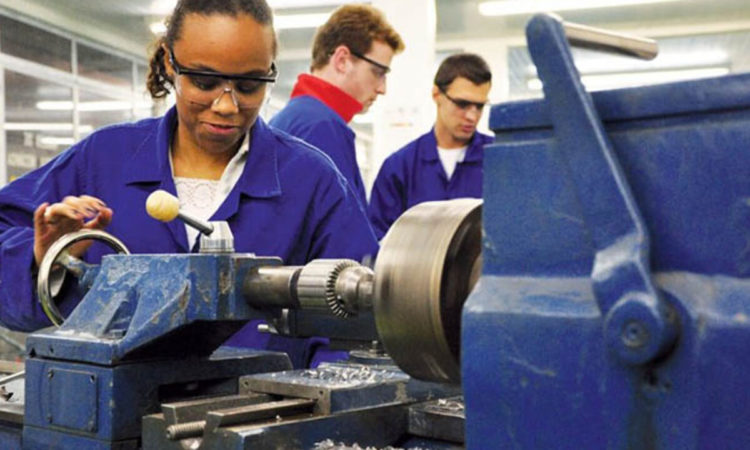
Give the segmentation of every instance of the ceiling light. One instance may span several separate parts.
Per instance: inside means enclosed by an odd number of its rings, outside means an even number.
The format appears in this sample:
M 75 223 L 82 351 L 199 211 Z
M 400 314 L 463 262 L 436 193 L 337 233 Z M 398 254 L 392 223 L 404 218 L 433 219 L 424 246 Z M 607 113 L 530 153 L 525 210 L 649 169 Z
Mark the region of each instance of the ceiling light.
M 79 102 L 78 106 L 78 110 L 83 112 L 112 111 L 117 111 L 130 110 L 134 107 L 138 109 L 146 109 L 151 107 L 151 103 L 138 104 L 134 105 L 129 101 L 108 100 L 110 101 L 89 101 Z M 72 101 L 40 101 L 36 103 L 36 108 L 40 110 L 51 111 L 68 111 L 72 110 L 74 105 Z
M 580 78 L 586 89 L 590 91 L 640 86 L 720 76 L 728 74 L 731 71 L 725 67 L 655 71 L 648 72 L 620 73 L 585 75 Z M 537 78 L 528 79 L 527 86 L 530 90 L 542 90 L 542 82 Z
M 161 21 L 154 22 L 149 25 L 149 28 L 153 34 L 158 35 L 162 35 L 166 33 L 167 31 L 167 27 L 164 21 L 160 20 Z
M 332 6 L 341 5 L 349 2 L 351 0 L 269 0 L 268 3 L 271 8 L 276 9 L 301 8 L 309 7 Z
M 708 50 L 704 51 L 693 51 L 682 53 L 677 52 L 661 54 L 651 61 L 645 61 L 633 58 L 600 56 L 583 58 L 576 58 L 574 54 L 575 65 L 579 73 L 583 74 L 602 73 L 627 72 L 681 69 L 686 68 L 698 68 L 695 66 L 711 67 L 726 65 L 729 61 L 729 55 L 724 50 Z M 532 64 L 526 67 L 526 74 L 534 76 L 538 73 L 536 67 Z
M 177 0 L 154 0 L 149 9 L 150 13 L 154 15 L 168 15 L 172 13 L 177 4 Z
M 306 14 L 284 15 L 275 15 L 274 20 L 275 29 L 290 29 L 311 28 L 315 28 L 326 22 L 330 14 L 326 13 L 318 13 L 316 14 Z
M 48 146 L 69 146 L 75 143 L 75 139 L 71 137 L 42 136 L 37 140 L 41 145 Z
M 2 127 L 7 131 L 73 131 L 73 124 L 69 123 L 41 122 L 37 123 L 33 122 L 6 122 Z M 93 131 L 93 126 L 89 125 L 80 125 L 77 130 L 81 133 L 87 133 Z
M 505 0 L 503 1 L 488 1 L 480 3 L 478 7 L 480 14 L 484 16 L 504 16 L 524 14 L 529 14 L 552 11 L 557 12 L 571 10 L 578 10 L 624 6 L 641 5 L 646 4 L 681 1 L 679 0 L 538 0 L 534 1 L 524 0 Z

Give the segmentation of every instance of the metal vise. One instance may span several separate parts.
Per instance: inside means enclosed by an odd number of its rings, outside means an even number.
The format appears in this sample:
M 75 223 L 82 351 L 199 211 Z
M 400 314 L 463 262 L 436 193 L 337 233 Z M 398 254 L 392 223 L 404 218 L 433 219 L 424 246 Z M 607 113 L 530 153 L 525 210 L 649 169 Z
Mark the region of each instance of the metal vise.
M 497 141 L 484 152 L 483 274 L 463 309 L 462 368 L 467 416 L 467 447 L 482 448 L 489 441 L 499 448 L 749 448 L 750 437 L 740 425 L 750 420 L 747 398 L 750 338 L 750 226 L 750 154 L 750 76 L 744 75 L 587 94 L 573 63 L 567 40 L 584 40 L 588 47 L 605 45 L 623 51 L 641 44 L 578 27 L 568 28 L 557 17 L 537 16 L 527 26 L 528 47 L 544 86 L 545 99 L 493 106 L 490 122 Z

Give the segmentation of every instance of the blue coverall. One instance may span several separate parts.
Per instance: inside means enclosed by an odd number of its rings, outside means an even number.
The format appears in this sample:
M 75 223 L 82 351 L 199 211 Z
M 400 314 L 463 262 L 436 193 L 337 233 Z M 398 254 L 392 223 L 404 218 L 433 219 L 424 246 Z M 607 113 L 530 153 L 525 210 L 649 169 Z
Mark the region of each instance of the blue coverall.
M 106 230 L 123 241 L 132 253 L 189 253 L 185 228 L 181 221 L 159 222 L 147 215 L 144 205 L 149 194 L 158 189 L 176 193 L 168 156 L 169 146 L 176 128 L 176 111 L 173 107 L 164 117 L 108 127 L 97 131 L 61 154 L 49 163 L 0 189 L 0 322 L 10 328 L 29 331 L 51 325 L 38 304 L 33 287 L 33 211 L 43 202 L 59 202 L 66 196 L 92 195 L 104 201 L 114 212 L 112 221 Z M 316 258 L 351 258 L 357 260 L 377 252 L 377 242 L 354 195 L 329 158 L 317 149 L 267 125 L 259 117 L 251 130 L 251 146 L 244 170 L 238 182 L 210 220 L 227 221 L 233 233 L 236 251 L 281 257 L 286 265 L 299 265 Z M 87 252 L 85 259 L 96 263 L 107 250 L 103 244 L 95 243 Z M 74 307 L 77 299 L 58 305 L 64 313 Z
M 356 159 L 355 134 L 341 116 L 321 101 L 310 96 L 304 95 L 292 98 L 286 106 L 270 120 L 270 124 L 319 148 L 330 157 L 347 180 L 356 194 L 364 211 L 367 206 L 366 195 L 364 185 Z
M 437 143 L 433 129 L 392 154 L 386 159 L 380 169 L 372 189 L 368 211 L 369 218 L 378 239 L 382 239 L 390 227 L 400 215 L 413 206 L 423 202 L 467 197 L 474 198 L 482 198 L 482 174 L 483 146 L 492 141 L 492 137 L 476 132 L 469 143 L 464 160 L 458 163 L 449 181 L 437 152 Z

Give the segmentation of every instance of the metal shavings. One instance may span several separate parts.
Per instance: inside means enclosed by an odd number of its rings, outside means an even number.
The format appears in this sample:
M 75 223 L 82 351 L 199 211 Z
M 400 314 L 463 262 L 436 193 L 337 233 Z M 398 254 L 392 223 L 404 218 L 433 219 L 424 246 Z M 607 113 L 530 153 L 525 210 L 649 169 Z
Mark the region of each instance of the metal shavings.
M 436 411 L 458 412 L 462 412 L 466 409 L 462 399 L 461 400 L 443 399 L 439 399 L 436 404 L 427 405 L 426 409 Z
M 347 445 L 341 442 L 337 443 L 330 439 L 325 439 L 327 440 L 316 443 L 312 450 L 423 450 L 422 448 L 416 447 L 410 447 L 407 449 L 388 446 L 380 448 L 379 447 L 369 446 L 363 447 L 356 443 L 349 445 Z
M 351 365 L 346 367 L 336 366 L 328 366 L 305 370 L 301 375 L 304 378 L 319 380 L 331 384 L 355 385 L 360 384 L 376 383 L 394 377 L 393 372 L 388 370 L 374 369 L 366 365 Z

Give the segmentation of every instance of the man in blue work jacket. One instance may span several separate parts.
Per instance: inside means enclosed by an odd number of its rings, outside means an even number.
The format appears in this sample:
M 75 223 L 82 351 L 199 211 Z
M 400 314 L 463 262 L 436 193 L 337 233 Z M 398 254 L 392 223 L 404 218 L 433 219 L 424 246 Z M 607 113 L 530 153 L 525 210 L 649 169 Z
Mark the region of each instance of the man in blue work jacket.
M 491 74 L 487 63 L 476 54 L 462 53 L 447 57 L 440 66 L 435 76 L 432 95 L 437 107 L 437 118 L 433 129 L 391 155 L 384 161 L 373 187 L 368 211 L 370 220 L 378 239 L 382 239 L 390 227 L 403 212 L 421 202 L 468 197 L 482 198 L 482 174 L 483 146 L 492 141 L 491 137 L 477 132 L 476 128 L 488 99 L 491 83 Z
M 355 114 L 366 112 L 378 96 L 386 93 L 386 76 L 393 56 L 404 49 L 404 44 L 400 36 L 388 23 L 380 11 L 368 5 L 350 4 L 338 8 L 317 32 L 314 41 L 312 52 L 311 74 L 300 74 L 293 89 L 289 103 L 271 120 L 270 124 L 319 148 L 330 157 L 351 186 L 364 210 L 367 205 L 364 185 L 356 159 L 355 142 L 355 133 L 348 125 Z

